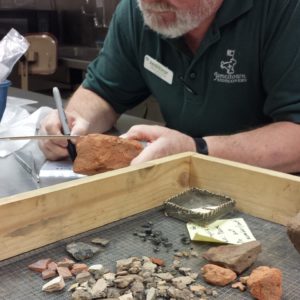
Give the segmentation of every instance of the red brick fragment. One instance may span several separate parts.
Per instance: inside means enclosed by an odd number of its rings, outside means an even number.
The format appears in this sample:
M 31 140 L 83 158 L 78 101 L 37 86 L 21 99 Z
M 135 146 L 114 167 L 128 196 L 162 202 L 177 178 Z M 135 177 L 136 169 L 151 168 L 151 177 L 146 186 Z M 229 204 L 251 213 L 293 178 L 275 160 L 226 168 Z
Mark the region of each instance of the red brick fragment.
M 150 257 L 151 262 L 159 266 L 165 266 L 165 264 L 164 260 L 160 259 L 161 258 Z
M 72 274 L 75 275 L 76 275 L 84 271 L 88 271 L 88 266 L 86 264 L 80 263 L 75 263 L 72 268 L 71 271 Z
M 99 134 L 90 134 L 79 139 L 76 145 L 77 155 L 73 165 L 74 172 L 82 174 L 91 175 L 111 170 L 122 168 L 130 165 L 130 163 L 143 149 L 142 145 L 138 141 L 121 138 L 114 136 Z
M 42 278 L 45 280 L 56 276 L 56 272 L 55 270 L 47 269 L 43 271 L 42 274 Z
M 72 278 L 73 276 L 70 270 L 66 267 L 57 267 L 57 271 L 59 275 L 63 277 L 63 279 L 65 279 Z
M 236 279 L 237 275 L 232 270 L 221 267 L 216 265 L 210 264 L 206 264 L 202 269 L 203 277 L 205 281 L 213 285 L 220 286 L 224 286 L 232 282 Z
M 29 265 L 28 266 L 29 269 L 33 271 L 41 273 L 48 268 L 48 266 L 51 261 L 51 259 L 49 258 L 45 259 L 42 259 L 35 262 Z
M 280 300 L 282 295 L 282 274 L 280 270 L 276 268 L 270 268 L 265 266 L 261 266 L 253 270 L 248 279 L 247 284 L 250 292 L 253 297 L 259 300 Z
M 62 261 L 57 262 L 57 266 L 60 267 L 66 267 L 70 269 L 75 263 L 76 262 L 72 260 L 66 257 L 61 260 Z
M 48 269 L 54 271 L 58 270 L 57 269 L 57 264 L 54 262 L 50 262 L 48 265 Z

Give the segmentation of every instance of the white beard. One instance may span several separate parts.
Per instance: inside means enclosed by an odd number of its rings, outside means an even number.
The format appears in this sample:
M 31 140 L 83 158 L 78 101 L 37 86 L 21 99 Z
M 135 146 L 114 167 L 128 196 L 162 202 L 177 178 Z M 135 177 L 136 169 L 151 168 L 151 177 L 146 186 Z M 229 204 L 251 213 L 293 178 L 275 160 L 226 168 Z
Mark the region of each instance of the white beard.
M 140 9 L 143 15 L 145 24 L 153 30 L 166 37 L 171 38 L 176 38 L 181 36 L 198 27 L 198 26 L 215 12 L 215 5 L 218 0 L 199 0 L 199 3 L 197 7 L 193 9 L 184 11 L 170 6 L 169 4 L 163 2 L 161 3 L 155 3 L 147 4 L 143 3 L 142 4 L 143 0 L 137 0 Z M 176 14 L 176 20 L 170 24 L 166 24 L 159 15 L 154 12 L 149 12 L 149 9 L 158 12 L 166 12 L 171 11 Z

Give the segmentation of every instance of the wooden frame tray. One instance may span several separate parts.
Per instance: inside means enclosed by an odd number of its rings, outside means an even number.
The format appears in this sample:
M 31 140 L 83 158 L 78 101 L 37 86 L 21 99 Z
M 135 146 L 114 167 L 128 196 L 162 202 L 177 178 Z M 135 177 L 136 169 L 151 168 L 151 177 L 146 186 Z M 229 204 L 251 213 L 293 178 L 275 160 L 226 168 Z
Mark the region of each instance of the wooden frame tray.
M 165 200 L 193 186 L 208 190 L 214 193 L 226 195 L 235 199 L 237 209 L 248 214 L 285 225 L 290 217 L 295 216 L 300 209 L 300 178 L 295 176 L 192 153 L 184 153 L 149 162 L 133 167 L 129 167 L 60 184 L 0 199 L 0 261 L 60 240 L 162 205 Z

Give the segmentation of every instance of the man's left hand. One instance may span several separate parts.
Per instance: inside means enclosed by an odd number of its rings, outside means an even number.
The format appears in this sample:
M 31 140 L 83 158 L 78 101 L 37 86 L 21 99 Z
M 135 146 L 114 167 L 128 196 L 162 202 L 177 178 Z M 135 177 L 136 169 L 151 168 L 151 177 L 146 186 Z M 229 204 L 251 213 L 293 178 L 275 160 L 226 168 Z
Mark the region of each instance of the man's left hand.
M 132 160 L 131 165 L 134 165 L 143 162 L 167 156 L 178 153 L 190 151 L 196 151 L 195 143 L 193 138 L 178 131 L 167 128 L 161 126 L 153 125 L 136 125 L 131 127 L 128 132 L 121 136 L 121 137 L 140 141 L 144 141 L 148 143 L 144 150 L 134 159 Z

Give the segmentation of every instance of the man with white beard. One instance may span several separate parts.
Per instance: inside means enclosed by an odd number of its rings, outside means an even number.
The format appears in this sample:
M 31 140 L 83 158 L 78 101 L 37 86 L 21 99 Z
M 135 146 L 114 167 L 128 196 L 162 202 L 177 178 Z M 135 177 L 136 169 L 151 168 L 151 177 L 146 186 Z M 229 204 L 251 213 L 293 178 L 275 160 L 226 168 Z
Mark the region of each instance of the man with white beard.
M 181 152 L 192 151 L 290 173 L 300 172 L 300 0 L 122 0 L 115 13 L 101 53 L 89 66 L 85 80 L 72 97 L 66 109 L 73 134 L 85 134 L 93 132 L 104 132 L 110 129 L 121 114 L 145 100 L 151 93 L 158 100 L 167 127 L 139 125 L 134 126 L 122 137 L 146 141 L 148 145 L 132 163 L 133 164 Z M 43 142 L 40 146 L 48 158 L 53 160 L 67 156 L 66 142 L 57 140 Z M 61 127 L 55 110 L 41 123 L 41 131 L 48 134 L 60 134 Z

